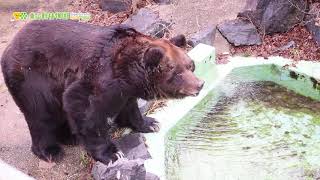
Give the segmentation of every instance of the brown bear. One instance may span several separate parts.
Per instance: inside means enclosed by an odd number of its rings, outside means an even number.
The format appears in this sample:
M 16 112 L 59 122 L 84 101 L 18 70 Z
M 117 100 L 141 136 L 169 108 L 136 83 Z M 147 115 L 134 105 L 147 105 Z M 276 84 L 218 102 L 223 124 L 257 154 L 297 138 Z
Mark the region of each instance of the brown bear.
M 33 21 L 20 30 L 2 55 L 1 66 L 5 82 L 15 102 L 23 113 L 29 128 L 32 140 L 32 152 L 44 161 L 57 160 L 63 153 L 60 144 L 72 144 L 77 139 L 83 144 L 88 152 L 93 158 L 106 164 L 117 160 L 121 155 L 109 136 L 107 132 L 111 121 L 121 126 L 127 126 L 138 132 L 148 133 L 159 130 L 158 122 L 153 119 L 141 115 L 137 104 L 137 98 L 142 98 L 147 100 L 165 98 L 182 98 L 188 96 L 196 96 L 203 87 L 204 82 L 196 77 L 193 73 L 195 66 L 193 62 L 182 49 L 174 45 L 185 45 L 185 36 L 179 36 L 171 40 L 157 39 L 141 34 L 132 28 L 124 25 L 119 25 L 103 27 L 71 21 Z

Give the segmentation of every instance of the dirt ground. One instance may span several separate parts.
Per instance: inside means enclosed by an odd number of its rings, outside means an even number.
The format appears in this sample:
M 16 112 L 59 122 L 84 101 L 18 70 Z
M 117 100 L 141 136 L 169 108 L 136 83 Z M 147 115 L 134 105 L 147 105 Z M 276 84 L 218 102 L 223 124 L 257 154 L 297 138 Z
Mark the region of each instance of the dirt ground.
M 210 26 L 215 26 L 223 21 L 228 20 L 235 19 L 238 13 L 244 9 L 250 8 L 251 0 L 245 1 L 247 0 L 234 0 L 230 1 L 218 0 L 176 0 L 174 4 L 168 5 L 150 7 L 159 12 L 160 17 L 165 20 L 171 20 L 174 22 L 171 33 L 174 35 L 181 34 L 187 35 L 188 38 L 190 35 Z M 229 45 L 225 39 L 221 35 L 217 30 L 214 45 L 218 53 L 229 52 Z
M 56 164 L 47 164 L 35 157 L 30 151 L 31 141 L 28 128 L 25 122 L 23 115 L 16 106 L 8 92 L 3 80 L 2 73 L 0 73 L 0 158 L 9 164 L 38 179 L 91 179 L 89 169 L 90 161 L 86 156 L 82 148 L 78 146 L 74 147 L 64 147 L 65 155 L 63 161 Z M 160 16 L 165 19 L 171 19 L 175 22 L 172 32 L 174 34 L 184 34 L 189 35 L 209 25 L 214 25 L 226 19 L 231 19 L 235 17 L 237 13 L 245 7 L 245 1 L 241 0 L 228 1 L 216 0 L 188 0 L 188 3 L 184 3 L 186 0 L 180 0 L 171 5 L 155 6 L 150 7 L 160 12 Z M 0 58 L 3 51 L 15 34 L 26 22 L 18 21 L 13 21 L 11 16 L 13 11 L 23 11 L 27 12 L 38 11 L 61 11 L 68 10 L 70 5 L 70 1 L 56 0 L 52 1 L 46 0 L 1 0 L 0 5 Z M 215 42 L 219 52 L 228 51 L 228 46 L 225 41 L 221 36 L 217 36 Z

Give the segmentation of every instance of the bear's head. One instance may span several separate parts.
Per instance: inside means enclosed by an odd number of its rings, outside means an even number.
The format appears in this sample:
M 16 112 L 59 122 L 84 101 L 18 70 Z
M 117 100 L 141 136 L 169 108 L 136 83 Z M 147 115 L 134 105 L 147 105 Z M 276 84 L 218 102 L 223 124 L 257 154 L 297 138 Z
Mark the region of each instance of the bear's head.
M 195 65 L 193 60 L 187 55 L 185 51 L 177 46 L 185 46 L 186 42 L 185 37 L 181 35 L 170 40 L 158 39 L 150 43 L 144 54 L 143 61 L 147 70 L 149 83 L 153 86 L 153 91 L 150 95 L 159 98 L 182 98 L 188 96 L 197 96 L 204 85 L 204 81 L 200 80 L 194 75 Z
M 192 59 L 186 54 L 185 50 L 180 47 L 186 47 L 186 38 L 182 35 L 177 36 L 169 40 L 163 39 L 156 39 L 141 34 L 139 35 L 135 35 L 133 39 L 129 38 L 124 47 L 118 55 L 117 69 L 122 69 L 121 75 L 126 74 L 127 82 L 132 85 L 137 92 L 136 95 L 141 98 L 149 100 L 154 99 L 183 98 L 187 96 L 197 96 L 203 87 L 204 81 L 200 80 L 194 75 L 195 65 Z M 119 64 L 126 64 L 120 68 Z

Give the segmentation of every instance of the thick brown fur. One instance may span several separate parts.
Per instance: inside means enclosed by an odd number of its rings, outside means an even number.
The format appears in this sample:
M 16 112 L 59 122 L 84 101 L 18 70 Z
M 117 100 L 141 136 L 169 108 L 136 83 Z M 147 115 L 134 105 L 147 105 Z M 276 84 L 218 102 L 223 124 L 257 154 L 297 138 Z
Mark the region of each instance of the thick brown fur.
M 194 63 L 181 49 L 173 44 L 184 46 L 186 41 L 183 35 L 171 40 L 155 39 L 137 32 L 133 28 L 121 25 L 106 27 L 100 27 L 72 21 L 33 21 L 20 30 L 3 54 L 1 62 L 1 66 L 6 84 L 14 100 L 24 115 L 29 127 L 32 140 L 32 151 L 40 158 L 46 160 L 57 160 L 62 154 L 59 144 L 72 144 L 79 138 L 87 150 L 95 159 L 105 163 L 116 160 L 119 156 L 117 147 L 112 143 L 110 138 L 107 134 L 111 122 L 130 127 L 139 132 L 153 132 L 159 130 L 158 122 L 151 118 L 144 117 L 140 114 L 137 103 L 137 98 L 149 99 L 162 98 L 181 98 L 191 95 L 197 95 L 204 83 L 193 75 Z

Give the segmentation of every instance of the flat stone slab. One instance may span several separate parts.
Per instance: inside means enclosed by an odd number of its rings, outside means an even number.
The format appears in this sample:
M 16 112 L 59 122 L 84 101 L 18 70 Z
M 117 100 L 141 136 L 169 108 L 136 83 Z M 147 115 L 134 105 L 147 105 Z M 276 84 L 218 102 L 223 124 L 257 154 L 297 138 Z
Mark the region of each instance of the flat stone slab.
M 157 37 L 162 38 L 167 31 L 168 33 L 168 29 L 170 25 L 170 23 L 163 21 L 165 20 L 160 19 L 159 14 L 158 14 L 150 9 L 146 8 L 141 8 L 137 13 L 133 15 L 122 24 L 125 24 L 134 27 L 137 31 L 153 36 Z
M 163 4 L 170 4 L 174 1 L 172 0 L 152 0 L 155 2 L 162 5 Z
M 96 180 L 144 180 L 146 176 L 146 172 L 143 162 L 144 164 L 143 160 L 140 159 L 134 160 L 123 159 L 125 158 L 118 160 L 114 163 L 109 166 L 102 164 L 104 163 L 97 162 L 94 166 L 92 172 L 93 178 Z
M 224 22 L 223 23 L 218 25 L 217 27 L 220 32 L 228 41 L 230 43 L 236 46 L 247 45 L 260 45 L 262 42 L 260 36 L 257 31 L 256 27 L 249 21 L 241 19 L 235 19 L 237 20 L 232 20 Z
M 131 9 L 132 5 L 132 0 L 99 0 L 99 4 L 100 8 L 104 11 L 108 11 L 112 13 L 116 13 L 125 11 L 129 11 Z

